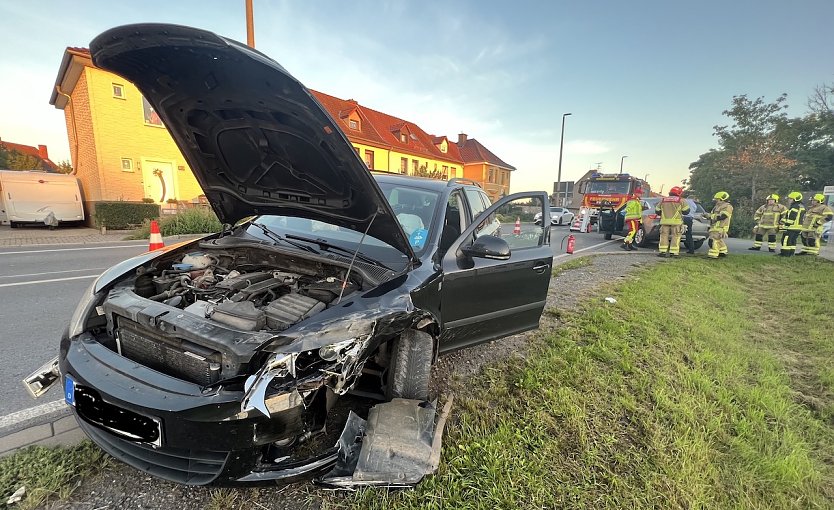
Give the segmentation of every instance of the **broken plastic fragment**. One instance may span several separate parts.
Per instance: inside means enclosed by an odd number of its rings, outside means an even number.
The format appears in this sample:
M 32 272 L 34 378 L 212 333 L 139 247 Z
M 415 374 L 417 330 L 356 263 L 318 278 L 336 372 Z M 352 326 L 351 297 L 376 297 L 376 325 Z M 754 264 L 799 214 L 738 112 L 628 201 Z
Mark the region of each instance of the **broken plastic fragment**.
M 617 302 L 615 298 L 611 297 L 607 297 L 606 296 L 605 301 L 609 303 L 614 304 Z
M 11 505 L 20 502 L 23 498 L 26 492 L 25 486 L 21 486 L 10 496 L 6 502 L 6 505 Z

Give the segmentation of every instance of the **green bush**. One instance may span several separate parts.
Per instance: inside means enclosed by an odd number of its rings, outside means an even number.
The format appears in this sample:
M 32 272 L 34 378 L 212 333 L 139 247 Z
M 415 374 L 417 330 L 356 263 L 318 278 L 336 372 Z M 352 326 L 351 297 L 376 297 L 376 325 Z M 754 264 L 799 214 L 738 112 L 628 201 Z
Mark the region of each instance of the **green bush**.
M 95 212 L 94 214 L 96 225 L 100 227 L 106 227 L 110 229 L 127 229 L 132 228 L 141 223 L 146 219 L 155 218 L 160 215 L 160 208 L 157 204 L 153 204 L 133 202 L 120 201 L 118 202 L 99 202 L 95 204 Z
M 161 233 L 164 236 L 191 234 L 211 233 L 221 231 L 222 225 L 212 210 L 199 208 L 183 210 L 176 215 L 166 216 L 158 220 Z M 150 219 L 144 221 L 141 227 L 135 230 L 130 237 L 134 239 L 144 239 L 149 238 L 150 226 Z

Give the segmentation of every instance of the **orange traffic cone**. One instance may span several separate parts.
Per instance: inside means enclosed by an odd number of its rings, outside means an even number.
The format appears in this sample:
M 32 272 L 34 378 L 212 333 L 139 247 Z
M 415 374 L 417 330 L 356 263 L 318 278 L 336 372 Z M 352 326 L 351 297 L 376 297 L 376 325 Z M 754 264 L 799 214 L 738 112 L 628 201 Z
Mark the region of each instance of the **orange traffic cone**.
M 164 247 L 163 240 L 160 231 L 158 223 L 156 220 L 151 220 L 150 229 L 150 234 L 149 251 L 153 251 Z
M 517 217 L 514 228 L 513 233 L 513 235 L 520 235 L 521 233 L 521 228 L 520 217 Z

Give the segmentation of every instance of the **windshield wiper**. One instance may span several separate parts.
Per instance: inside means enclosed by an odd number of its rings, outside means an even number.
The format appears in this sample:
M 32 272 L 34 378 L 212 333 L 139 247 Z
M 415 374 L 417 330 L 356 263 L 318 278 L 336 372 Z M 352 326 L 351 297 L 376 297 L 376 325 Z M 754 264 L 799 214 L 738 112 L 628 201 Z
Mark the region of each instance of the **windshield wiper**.
M 263 224 L 254 221 L 249 224 L 260 228 L 266 236 L 274 241 L 286 243 L 303 250 L 311 253 L 320 254 L 320 251 L 308 245 L 292 241 L 285 236 L 276 233 Z
M 290 234 L 286 234 L 285 237 L 289 239 L 293 239 L 315 244 L 319 246 L 319 248 L 328 251 L 338 251 L 355 257 L 368 263 L 382 267 L 389 270 L 393 270 L 391 268 L 379 261 L 353 250 L 350 250 L 334 244 L 324 239 L 318 238 L 311 238 Z

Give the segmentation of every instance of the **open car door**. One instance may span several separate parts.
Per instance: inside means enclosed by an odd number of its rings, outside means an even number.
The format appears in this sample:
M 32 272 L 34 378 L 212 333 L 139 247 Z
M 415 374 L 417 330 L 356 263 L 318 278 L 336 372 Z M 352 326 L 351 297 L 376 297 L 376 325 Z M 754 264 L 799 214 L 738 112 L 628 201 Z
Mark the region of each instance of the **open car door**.
M 443 280 L 440 292 L 440 306 L 443 331 L 440 341 L 440 351 L 444 352 L 537 328 L 544 307 L 551 274 L 553 254 L 550 245 L 550 221 L 535 226 L 533 218 L 539 211 L 544 219 L 549 215 L 547 194 L 543 192 L 523 192 L 502 198 L 475 218 L 462 234 L 450 247 L 442 260 Z

